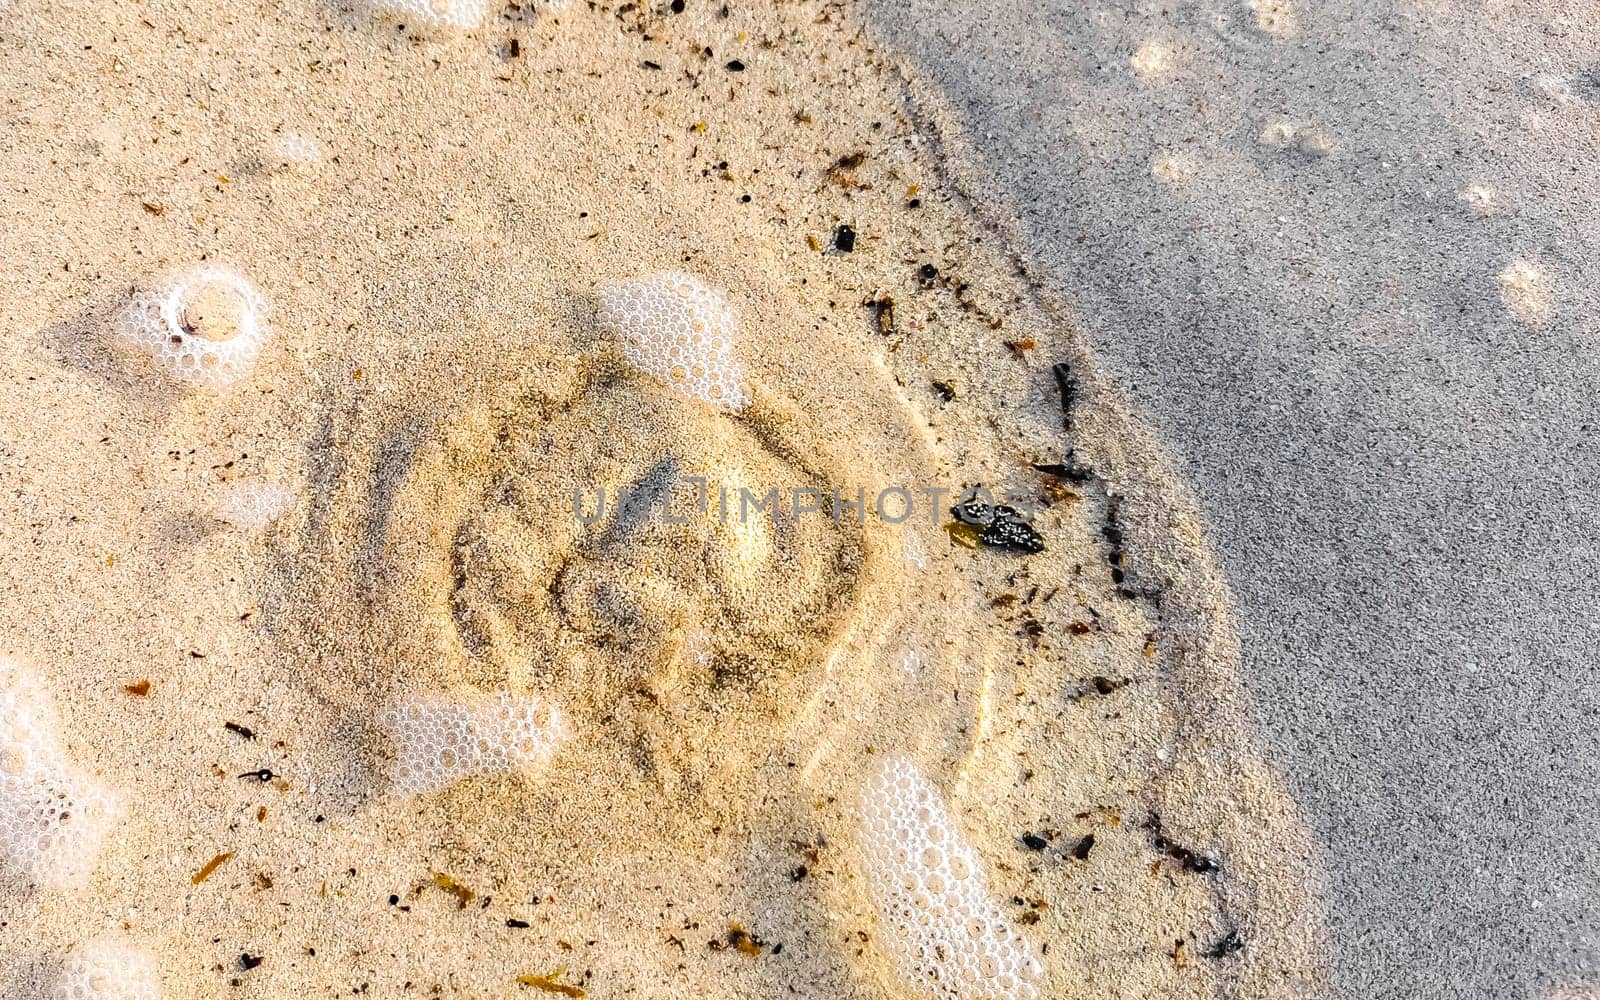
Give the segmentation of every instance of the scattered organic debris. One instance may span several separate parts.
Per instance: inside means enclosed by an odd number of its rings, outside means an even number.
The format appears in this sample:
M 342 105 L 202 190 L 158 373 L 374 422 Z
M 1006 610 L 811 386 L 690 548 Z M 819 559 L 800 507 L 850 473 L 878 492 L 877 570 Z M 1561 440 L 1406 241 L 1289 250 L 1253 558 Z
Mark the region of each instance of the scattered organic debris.
M 1087 861 L 1096 842 L 1096 837 L 1092 832 L 1079 839 L 1070 852 L 1074 859 L 1080 861 Z
M 225 852 L 217 855 L 192 877 L 191 884 L 198 885 L 205 881 L 219 868 L 235 856 L 233 852 Z
M 1206 957 L 1212 959 L 1222 959 L 1237 953 L 1244 948 L 1244 943 L 1237 930 L 1229 930 L 1225 936 L 1215 945 L 1204 953 Z
M 1025 359 L 1030 351 L 1034 350 L 1036 346 L 1035 340 L 1030 337 L 1017 340 L 1004 341 L 1004 345 L 1016 358 Z
M 1206 854 L 1196 852 L 1186 847 L 1176 844 L 1165 835 L 1159 814 L 1152 813 L 1143 824 L 1144 828 L 1150 835 L 1150 841 L 1154 848 L 1179 864 L 1184 870 L 1197 874 L 1209 874 L 1221 871 L 1221 864 L 1214 858 Z
M 566 966 L 561 966 L 548 975 L 528 975 L 518 976 L 516 981 L 521 985 L 530 986 L 545 992 L 571 997 L 580 998 L 587 996 L 586 991 L 580 987 L 558 982 L 567 972 Z
M 749 956 L 760 956 L 766 949 L 766 944 L 748 932 L 738 923 L 730 924 L 729 930 L 723 938 L 709 940 L 708 947 L 714 951 L 724 951 L 732 949 Z
M 893 299 L 887 295 L 881 295 L 874 298 L 869 298 L 866 302 L 874 311 L 874 315 L 877 331 L 880 335 L 887 336 L 892 335 L 895 331 L 895 304 Z
M 866 156 L 865 152 L 857 151 L 839 157 L 827 170 L 827 178 L 838 187 L 864 189 L 868 186 L 859 182 L 855 173 L 864 163 Z
M 1125 678 L 1112 678 L 1101 675 L 1094 675 L 1086 682 L 1079 685 L 1076 690 L 1067 695 L 1068 700 L 1075 702 L 1095 696 L 1105 697 L 1116 692 L 1132 683 L 1131 679 Z
M 440 872 L 433 872 L 432 879 L 436 886 L 455 897 L 458 905 L 458 909 L 463 909 L 476 898 L 476 893 L 450 876 Z
M 254 779 L 264 784 L 272 781 L 275 776 L 274 772 L 269 768 L 262 768 L 255 771 L 245 772 L 238 775 L 239 778 L 243 779 L 247 778 Z
M 147 679 L 142 679 L 132 684 L 124 685 L 124 692 L 132 696 L 139 697 L 146 697 L 149 693 L 151 689 L 151 682 Z
M 246 740 L 254 740 L 256 736 L 255 732 L 251 729 L 235 722 L 229 721 L 224 723 L 224 728 Z

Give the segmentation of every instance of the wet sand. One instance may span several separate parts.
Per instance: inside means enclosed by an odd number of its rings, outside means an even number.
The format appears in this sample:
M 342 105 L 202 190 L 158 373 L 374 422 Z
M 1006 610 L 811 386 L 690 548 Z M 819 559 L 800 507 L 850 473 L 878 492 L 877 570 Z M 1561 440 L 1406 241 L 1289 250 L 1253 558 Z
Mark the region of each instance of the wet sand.
M 975 202 L 953 117 L 837 4 L 496 13 L 477 31 L 425 34 L 363 9 L 52 8 L 20 2 L 3 39 L 14 139 L 0 154 L 7 230 L 0 348 L 9 385 L 0 527 L 8 651 L 45 677 L 71 754 L 130 804 L 89 880 L 68 890 L 10 892 L 0 912 L 0 982 L 37 996 L 73 945 L 113 932 L 154 956 L 165 996 L 511 996 L 559 983 L 594 995 L 912 996 L 893 964 L 861 859 L 857 805 L 863 781 L 890 754 L 917 761 L 977 849 L 998 904 L 1043 959 L 1042 996 L 1317 996 L 1322 974 L 1321 872 L 1297 810 L 1261 753 L 1238 676 L 1231 599 L 1186 492 L 1093 356 L 1069 297 L 1029 279 L 1014 227 Z M 1043 553 L 985 547 L 931 503 L 911 517 L 584 524 L 569 507 L 571 491 L 655 484 L 664 470 L 752 488 L 989 488 L 1038 530 Z M 685 399 L 630 367 L 599 312 L 605 284 L 660 271 L 692 272 L 736 307 L 751 402 L 729 413 Z M 235 265 L 267 299 L 274 336 L 245 378 L 218 390 L 184 385 L 111 336 L 135 288 L 212 260 Z M 541 766 L 398 797 L 385 707 L 415 695 L 499 692 L 559 705 L 572 732 Z M 271 523 L 216 513 L 234 489 L 286 484 L 296 505 Z

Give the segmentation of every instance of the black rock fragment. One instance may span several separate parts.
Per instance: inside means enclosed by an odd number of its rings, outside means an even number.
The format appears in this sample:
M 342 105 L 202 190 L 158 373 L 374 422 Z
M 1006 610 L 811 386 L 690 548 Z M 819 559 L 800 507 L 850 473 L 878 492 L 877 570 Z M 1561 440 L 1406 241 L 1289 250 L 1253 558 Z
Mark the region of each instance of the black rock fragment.
M 950 512 L 959 522 L 984 529 L 978 536 L 979 543 L 989 547 L 1032 554 L 1045 551 L 1045 545 L 1041 536 L 1016 509 L 1006 505 L 990 505 L 971 497 L 950 508 Z
M 1049 846 L 1049 842 L 1044 838 L 1036 834 L 1030 833 L 1025 833 L 1020 838 L 1023 845 L 1028 848 L 1035 851 L 1043 851 Z
M 834 247 L 839 253 L 849 253 L 854 250 L 857 236 L 856 231 L 848 224 L 841 224 L 836 228 L 833 241 Z
M 1043 552 L 1046 548 L 1040 534 L 1014 510 L 1003 505 L 995 507 L 995 518 L 979 537 L 980 544 L 990 547 L 1032 554 Z

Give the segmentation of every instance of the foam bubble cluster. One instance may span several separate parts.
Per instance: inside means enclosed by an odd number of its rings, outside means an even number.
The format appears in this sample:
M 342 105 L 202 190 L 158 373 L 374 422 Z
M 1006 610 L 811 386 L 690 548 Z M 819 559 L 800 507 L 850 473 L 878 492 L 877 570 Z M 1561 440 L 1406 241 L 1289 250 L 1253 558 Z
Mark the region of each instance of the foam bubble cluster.
M 122 811 L 113 794 L 73 762 L 59 744 L 59 721 L 42 680 L 33 672 L 12 661 L 0 657 L 0 867 L 38 886 L 65 887 L 84 880 L 92 869 L 109 828 Z
M 280 166 L 306 171 L 311 169 L 321 162 L 322 154 L 320 145 L 315 139 L 296 132 L 289 132 L 278 135 L 273 145 L 273 155 Z
M 113 939 L 98 939 L 73 950 L 65 962 L 53 994 L 54 1000 L 159 1000 L 160 993 L 158 980 L 153 963 L 147 955 L 121 941 Z
M 390 708 L 383 717 L 397 752 L 392 791 L 403 796 L 433 793 L 469 776 L 531 770 L 547 762 L 565 736 L 566 726 L 560 711 L 535 697 L 499 692 L 492 695 L 449 696 L 429 694 L 414 696 Z
M 478 27 L 482 22 L 488 6 L 486 0 L 373 0 L 376 6 L 413 21 L 420 20 L 436 27 L 468 29 Z
M 286 514 L 295 506 L 296 496 L 289 487 L 275 483 L 245 483 L 234 485 L 219 502 L 216 514 L 219 519 L 235 527 L 254 530 L 259 530 Z
M 175 376 L 195 384 L 214 387 L 225 386 L 248 374 L 271 335 L 265 320 L 267 309 L 265 300 L 242 274 L 226 265 L 206 264 L 176 273 L 153 288 L 137 292 L 118 323 L 118 335 L 124 340 L 150 353 Z
M 910 761 L 894 757 L 864 786 L 861 805 L 864 871 L 883 920 L 880 936 L 903 979 L 914 989 L 939 1000 L 1033 1000 L 1043 971 L 1031 948 L 989 896 L 986 873 L 978 856 L 954 824 L 937 790 Z
M 721 294 L 696 278 L 674 271 L 605 285 L 600 290 L 601 323 L 619 338 L 627 361 L 639 371 L 668 385 L 682 395 L 732 413 L 742 409 L 750 400 L 743 367 L 733 350 L 739 315 Z

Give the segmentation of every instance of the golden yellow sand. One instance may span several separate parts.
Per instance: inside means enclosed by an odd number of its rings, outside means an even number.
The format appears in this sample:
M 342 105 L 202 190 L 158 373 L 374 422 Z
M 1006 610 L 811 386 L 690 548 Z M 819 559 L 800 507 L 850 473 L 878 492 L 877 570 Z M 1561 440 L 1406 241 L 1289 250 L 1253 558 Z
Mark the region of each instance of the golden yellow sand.
M 6 647 L 44 670 L 66 718 L 68 746 L 133 804 L 93 881 L 79 891 L 0 900 L 0 990 L 29 995 L 75 942 L 114 929 L 157 956 L 167 997 L 538 996 L 538 976 L 604 997 L 901 996 L 852 849 L 856 785 L 881 754 L 909 754 L 937 781 L 990 866 L 995 895 L 1045 955 L 1047 996 L 1292 996 L 1319 988 L 1321 933 L 1315 869 L 1296 811 L 1260 758 L 1237 683 L 1228 597 L 1180 488 L 1095 369 L 1063 306 L 1012 256 L 1005 223 L 978 210 L 940 107 L 834 3 L 579 6 L 558 17 L 495 13 L 479 32 L 427 36 L 362 11 L 291 5 L 47 4 L 21 0 L 0 36 L 0 80 L 15 127 L 0 151 L 5 229 L 0 355 L 9 400 L 0 434 L 0 559 Z M 597 538 L 571 516 L 573 488 L 628 486 L 664 464 L 685 474 L 764 487 L 988 486 L 1033 514 L 1049 551 L 1029 557 L 957 546 L 923 506 L 906 526 L 808 519 L 792 527 L 647 524 L 624 537 Z M 542 774 L 470 780 L 420 800 L 389 798 L 381 706 L 417 688 L 535 691 L 568 708 L 576 736 Z M 629 371 L 595 320 L 598 284 L 656 270 L 686 270 L 729 292 L 756 400 L 739 416 L 698 408 Z M 132 285 L 205 259 L 244 269 L 271 302 L 276 339 L 248 379 L 220 393 L 186 390 L 105 337 Z M 260 535 L 225 528 L 210 515 L 229 482 L 291 482 L 298 508 Z M 1068 436 L 1050 364 L 1069 361 L 1083 390 Z M 287 132 L 316 139 L 320 163 L 279 166 L 274 145 Z M 1049 480 L 1033 466 L 1066 461 L 1070 446 L 1088 481 Z M 839 224 L 860 234 L 851 253 L 831 250 Z M 233 856 L 197 885 L 194 874 L 222 852 Z M 728 946 L 736 924 L 757 947 Z

